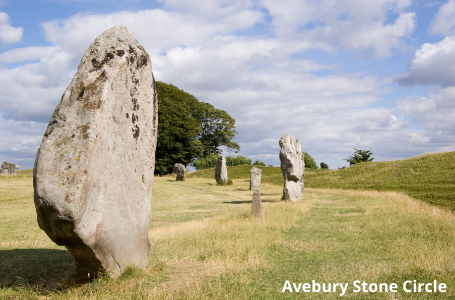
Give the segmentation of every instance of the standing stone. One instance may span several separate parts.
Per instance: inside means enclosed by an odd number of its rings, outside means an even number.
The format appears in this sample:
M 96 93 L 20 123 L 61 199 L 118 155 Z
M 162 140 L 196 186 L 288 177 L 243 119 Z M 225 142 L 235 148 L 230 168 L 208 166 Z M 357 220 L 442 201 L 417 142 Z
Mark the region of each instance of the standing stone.
M 178 168 L 179 163 L 175 163 L 173 167 L 172 175 L 173 174 L 177 174 Z
M 281 164 L 281 167 L 284 179 L 283 195 L 282 200 L 300 201 L 301 200 L 304 187 L 303 183 L 304 175 L 304 161 L 300 143 L 293 136 L 286 134 L 280 139 L 279 144 L 281 148 L 279 156 Z
M 261 199 L 260 190 L 258 189 L 254 189 L 253 192 L 252 205 L 251 212 L 251 216 L 256 217 L 261 217 L 263 216 L 262 207 L 262 203 Z
M 217 184 L 225 185 L 228 181 L 227 171 L 226 164 L 226 159 L 224 156 L 220 156 L 217 161 L 216 167 L 215 170 L 215 177 Z
M 258 189 L 260 188 L 261 180 L 261 176 L 262 170 L 258 168 L 253 167 L 250 171 L 250 185 L 249 189 L 255 191 L 253 190 Z
M 15 175 L 19 168 L 19 166 L 13 163 L 12 163 L 5 161 L 2 164 L 0 171 L 1 174 L 4 174 Z
M 185 181 L 185 166 L 182 164 L 178 163 L 177 165 L 176 163 L 176 180 L 179 181 Z
M 75 258 L 77 274 L 90 274 L 92 279 L 97 271 L 103 271 L 114 277 L 118 276 L 129 266 L 146 268 L 150 262 L 151 248 L 148 236 L 157 134 L 157 95 L 149 55 L 124 26 L 116 26 L 102 33 L 85 52 L 77 72 L 57 106 L 46 130 L 36 157 L 34 168 L 34 195 L 38 224 L 56 244 L 65 246 Z

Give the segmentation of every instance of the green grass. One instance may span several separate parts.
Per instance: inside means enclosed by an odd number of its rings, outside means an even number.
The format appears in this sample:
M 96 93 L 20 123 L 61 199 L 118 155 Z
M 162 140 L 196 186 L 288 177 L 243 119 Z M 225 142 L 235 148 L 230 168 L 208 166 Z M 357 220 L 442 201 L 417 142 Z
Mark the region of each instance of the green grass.
M 446 153 L 428 154 L 404 160 L 362 163 L 338 170 L 321 170 L 305 169 L 305 187 L 359 190 L 394 191 L 403 192 L 416 199 L 447 208 L 455 211 L 455 152 L 444 152 Z M 284 184 L 281 169 L 277 167 L 262 167 L 262 182 L 280 185 Z M 238 167 L 228 167 L 228 178 L 249 180 L 249 172 L 252 166 L 240 166 Z M 214 178 L 214 169 L 197 171 L 187 177 Z
M 314 280 L 320 283 L 349 283 L 348 293 L 341 299 L 453 299 L 455 295 L 455 215 L 450 211 L 415 200 L 401 193 L 307 188 L 301 202 L 280 201 L 282 190 L 281 184 L 261 183 L 264 218 L 250 218 L 252 192 L 248 190 L 249 183 L 243 174 L 248 174 L 251 166 L 229 167 L 234 184 L 229 186 L 217 186 L 214 179 L 201 178 L 201 173 L 196 172 L 188 176 L 184 182 L 176 182 L 173 177 L 155 177 L 154 181 L 149 235 L 152 247 L 152 262 L 146 270 L 130 268 L 117 279 L 102 277 L 89 283 L 71 284 L 71 275 L 74 270 L 73 259 L 64 248 L 56 245 L 38 228 L 33 201 L 32 176 L 0 177 L 0 299 L 300 299 L 340 299 L 339 293 L 282 293 L 284 282 L 305 283 Z M 404 293 L 400 286 L 407 280 L 425 282 L 436 280 L 447 285 L 447 293 Z M 398 293 L 354 293 L 352 283 L 357 280 L 373 283 L 398 283 Z M 263 178 L 273 178 L 280 169 L 263 167 Z M 318 176 L 340 172 L 315 170 L 306 173 Z

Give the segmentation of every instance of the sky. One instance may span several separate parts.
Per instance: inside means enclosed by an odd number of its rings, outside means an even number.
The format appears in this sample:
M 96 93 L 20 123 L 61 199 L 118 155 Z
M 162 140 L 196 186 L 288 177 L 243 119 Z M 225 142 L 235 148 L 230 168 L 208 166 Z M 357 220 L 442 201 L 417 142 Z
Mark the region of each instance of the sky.
M 116 25 L 125 25 L 150 55 L 155 79 L 179 87 L 197 98 L 229 113 L 236 121 L 237 134 L 234 140 L 242 146 L 239 154 L 279 167 L 279 138 L 288 133 L 299 140 L 303 150 L 311 155 L 317 163 L 324 162 L 332 169 L 350 165 L 345 159 L 357 149 L 371 150 L 375 161 L 403 159 L 427 153 L 455 151 L 455 1 L 365 0 L 134 0 L 0 0 L 0 160 L 18 164 L 22 170 L 32 168 L 43 135 L 54 110 L 75 73 L 83 54 L 98 35 Z

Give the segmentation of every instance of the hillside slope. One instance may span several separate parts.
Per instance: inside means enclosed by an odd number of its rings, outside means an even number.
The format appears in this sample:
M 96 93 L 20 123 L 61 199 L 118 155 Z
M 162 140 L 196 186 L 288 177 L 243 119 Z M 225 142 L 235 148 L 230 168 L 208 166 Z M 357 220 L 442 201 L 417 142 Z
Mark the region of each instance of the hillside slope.
M 305 176 L 305 187 L 363 190 L 394 191 L 403 192 L 416 199 L 455 210 L 455 152 L 443 152 L 445 153 L 427 154 L 403 160 L 363 163 L 357 164 L 344 169 L 336 170 L 315 170 L 307 169 Z M 263 173 L 262 182 L 283 185 L 283 180 L 280 168 L 276 167 L 261 167 Z M 249 179 L 249 171 L 252 166 L 238 166 L 236 167 L 228 167 L 228 174 L 230 179 Z M 214 178 L 214 169 L 193 172 L 188 177 Z

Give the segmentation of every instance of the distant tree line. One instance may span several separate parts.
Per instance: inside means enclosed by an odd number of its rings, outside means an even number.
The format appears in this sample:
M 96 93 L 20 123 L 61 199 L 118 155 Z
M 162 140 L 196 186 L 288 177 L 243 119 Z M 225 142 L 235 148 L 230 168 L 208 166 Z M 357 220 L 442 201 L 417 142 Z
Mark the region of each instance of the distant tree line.
M 191 163 L 197 170 L 202 170 L 212 168 L 214 168 L 219 157 L 219 155 L 215 154 L 209 154 L 208 156 L 201 158 L 196 159 Z M 228 166 L 249 165 L 266 166 L 264 162 L 257 160 L 252 163 L 251 159 L 241 155 L 235 156 L 226 156 L 226 165 Z

